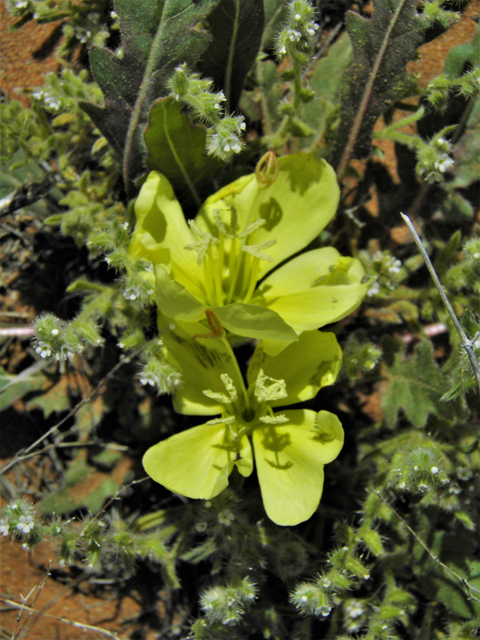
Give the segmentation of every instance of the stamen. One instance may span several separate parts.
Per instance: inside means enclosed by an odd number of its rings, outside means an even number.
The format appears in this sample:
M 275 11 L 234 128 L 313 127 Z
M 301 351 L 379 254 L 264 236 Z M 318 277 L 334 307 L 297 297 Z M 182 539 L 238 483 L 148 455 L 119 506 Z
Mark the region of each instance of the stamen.
M 269 262 L 273 262 L 275 260 L 270 256 L 261 252 L 261 249 L 266 249 L 276 244 L 276 240 L 274 239 L 255 245 L 242 245 L 242 251 L 246 252 L 261 260 Z
M 266 424 L 281 424 L 288 423 L 289 419 L 283 414 L 282 414 L 271 416 L 267 415 L 259 418 L 259 422 L 260 421 Z
M 238 234 L 239 239 L 240 238 L 244 238 L 246 237 L 261 227 L 266 223 L 266 220 L 262 218 L 258 218 L 258 219 L 247 226 L 244 231 Z
M 208 232 L 204 232 L 200 229 L 199 229 L 194 220 L 190 220 L 189 225 L 201 239 L 197 242 L 186 245 L 184 249 L 188 250 L 192 250 L 196 251 L 197 255 L 197 262 L 199 266 L 201 266 L 205 255 L 209 248 L 220 241 L 209 233 Z
M 226 374 L 221 374 L 220 377 L 227 391 L 228 396 L 224 394 L 215 392 L 211 390 L 203 390 L 202 392 L 205 396 L 209 398 L 217 401 L 223 404 L 230 404 L 236 401 L 238 397 L 238 393 L 233 383 L 233 380 Z
M 259 402 L 269 402 L 285 398 L 288 396 L 286 388 L 286 383 L 284 379 L 277 380 L 265 375 L 262 369 L 260 369 L 256 380 L 254 394 Z M 269 386 L 265 385 L 269 382 Z
M 212 419 L 206 422 L 205 424 L 211 425 L 224 424 L 230 427 L 234 423 L 236 419 L 235 416 L 224 416 L 226 417 L 221 417 Z

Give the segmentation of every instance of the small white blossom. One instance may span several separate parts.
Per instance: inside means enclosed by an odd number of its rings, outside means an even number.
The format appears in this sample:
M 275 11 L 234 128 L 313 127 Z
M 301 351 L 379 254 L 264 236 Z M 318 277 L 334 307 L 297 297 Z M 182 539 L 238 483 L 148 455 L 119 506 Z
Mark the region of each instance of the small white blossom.
M 231 526 L 232 522 L 236 519 L 233 513 L 229 510 L 224 510 L 218 514 L 218 519 L 219 523 L 227 527 Z
M 146 386 L 148 385 L 153 387 L 157 385 L 159 382 L 159 377 L 154 374 L 151 372 L 145 371 L 140 374 L 139 378 L 142 385 Z
M 465 467 L 459 467 L 457 471 L 457 475 L 459 479 L 465 481 L 469 480 L 472 476 L 473 475 L 471 470 Z
M 52 354 L 52 350 L 51 346 L 46 343 L 42 341 L 38 341 L 37 345 L 35 348 L 35 352 L 42 358 L 46 358 L 51 356 Z
M 29 515 L 24 517 L 23 515 L 19 517 L 19 521 L 15 527 L 24 534 L 28 534 L 34 529 L 35 525 L 33 518 Z
M 377 279 L 375 279 L 370 286 L 367 292 L 367 296 L 371 297 L 378 294 L 380 291 L 380 284 Z
M 319 616 L 328 617 L 332 609 L 332 605 L 322 605 L 324 606 L 317 607 L 315 610 L 314 615 Z
M 454 165 L 454 161 L 451 157 L 446 154 L 443 154 L 435 163 L 435 168 L 442 173 L 443 173 Z
M 9 525 L 7 521 L 2 520 L 1 522 L 0 520 L 0 532 L 3 536 L 7 536 L 9 532 Z
M 393 274 L 395 273 L 399 273 L 401 269 L 402 265 L 401 261 L 397 259 L 391 258 L 391 259 L 387 261 L 387 267 L 389 272 Z
M 293 29 L 289 29 L 287 32 L 287 37 L 293 42 L 298 42 L 300 39 L 302 35 L 299 31 Z
M 123 294 L 125 299 L 132 301 L 137 299 L 140 295 L 138 290 L 134 287 L 128 287 L 124 292 Z
M 364 613 L 365 609 L 363 603 L 359 600 L 354 600 L 348 604 L 346 608 L 346 612 L 349 617 L 354 619 L 360 616 Z

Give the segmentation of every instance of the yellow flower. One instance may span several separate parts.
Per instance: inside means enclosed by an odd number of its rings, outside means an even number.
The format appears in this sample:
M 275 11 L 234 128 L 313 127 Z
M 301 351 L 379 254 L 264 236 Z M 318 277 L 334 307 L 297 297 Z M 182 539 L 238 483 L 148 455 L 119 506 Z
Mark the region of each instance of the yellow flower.
M 356 259 L 341 257 L 334 248 L 315 249 L 282 263 L 315 240 L 337 211 L 339 191 L 334 171 L 326 162 L 308 154 L 296 154 L 278 159 L 278 174 L 274 181 L 259 182 L 255 174 L 243 176 L 207 199 L 194 220 L 187 223 L 169 182 L 162 174 L 152 172 L 143 186 L 135 205 L 137 223 L 129 249 L 133 256 L 145 258 L 153 263 L 156 282 L 155 291 L 156 303 L 162 312 L 175 320 L 193 322 L 204 319 L 206 310 L 211 309 L 226 329 L 240 336 L 268 340 L 263 347 L 270 353 L 277 352 L 302 332 L 315 329 L 343 318 L 359 305 L 368 288 L 361 263 Z
M 228 487 L 229 477 L 235 466 L 243 476 L 249 476 L 253 470 L 252 446 L 265 510 L 270 519 L 280 525 L 295 525 L 311 517 L 318 506 L 323 490 L 324 466 L 337 457 L 343 445 L 343 429 L 337 417 L 329 412 L 298 409 L 275 412 L 277 408 L 294 404 L 313 398 L 321 387 L 332 384 L 335 380 L 341 365 L 341 351 L 334 334 L 308 330 L 276 356 L 266 355 L 260 342 L 249 364 L 246 387 L 231 347 L 225 338 L 209 339 L 191 337 L 204 331 L 204 326 L 198 323 L 184 323 L 173 330 L 167 330 L 163 336 L 167 359 L 181 372 L 183 383 L 174 395 L 174 408 L 182 414 L 219 416 L 201 425 L 175 435 L 148 449 L 143 460 L 145 470 L 152 478 L 172 491 L 191 498 L 210 499 Z

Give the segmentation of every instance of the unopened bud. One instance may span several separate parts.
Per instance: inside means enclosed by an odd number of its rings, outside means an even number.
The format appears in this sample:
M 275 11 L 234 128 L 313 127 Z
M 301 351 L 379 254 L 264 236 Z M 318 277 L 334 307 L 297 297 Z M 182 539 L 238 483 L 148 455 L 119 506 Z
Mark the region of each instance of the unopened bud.
M 255 171 L 255 175 L 260 187 L 266 187 L 272 185 L 275 181 L 278 175 L 279 169 L 277 157 L 274 151 L 268 151 L 257 163 Z

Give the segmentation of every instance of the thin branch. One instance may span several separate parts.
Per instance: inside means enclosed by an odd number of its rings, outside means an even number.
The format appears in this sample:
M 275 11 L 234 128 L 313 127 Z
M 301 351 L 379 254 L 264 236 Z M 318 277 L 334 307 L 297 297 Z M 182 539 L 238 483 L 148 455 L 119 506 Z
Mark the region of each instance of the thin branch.
M 16 464 L 21 460 L 43 441 L 58 430 L 58 428 L 68 420 L 80 410 L 80 408 L 95 398 L 100 392 L 102 388 L 111 377 L 117 372 L 120 367 L 129 362 L 135 356 L 133 355 L 119 361 L 111 370 L 86 397 L 82 400 L 62 419 L 58 423 L 52 427 L 43 435 L 32 444 L 24 450 L 17 452 L 14 458 L 1 469 L 0 470 L 0 476 Z M 43 360 L 39 362 L 43 364 Z
M 408 530 L 410 533 L 425 550 L 435 562 L 451 575 L 461 582 L 467 589 L 469 599 L 473 600 L 480 603 L 480 599 L 472 596 L 470 592 L 473 591 L 480 594 L 480 590 L 475 587 L 445 564 L 434 554 L 418 535 L 409 525 L 405 520 L 380 493 L 374 490 L 369 490 L 373 493 L 391 510 Z
M 50 614 L 45 613 L 44 616 L 74 627 L 83 630 L 84 632 L 89 631 L 105 636 L 114 640 L 118 640 L 118 634 L 95 626 L 70 620 Z M 30 612 L 32 614 L 41 612 L 33 608 L 4 597 L 0 595 L 0 601 L 4 603 L 13 609 L 16 609 Z
M 480 369 L 474 349 L 475 339 L 470 341 L 456 315 L 454 310 L 450 303 L 442 286 L 431 261 L 416 230 L 408 216 L 400 212 L 401 215 L 408 227 L 422 256 L 450 317 L 455 327 L 461 338 L 463 347 L 467 353 L 471 363 L 479 392 L 480 394 Z

